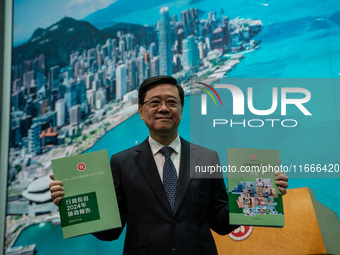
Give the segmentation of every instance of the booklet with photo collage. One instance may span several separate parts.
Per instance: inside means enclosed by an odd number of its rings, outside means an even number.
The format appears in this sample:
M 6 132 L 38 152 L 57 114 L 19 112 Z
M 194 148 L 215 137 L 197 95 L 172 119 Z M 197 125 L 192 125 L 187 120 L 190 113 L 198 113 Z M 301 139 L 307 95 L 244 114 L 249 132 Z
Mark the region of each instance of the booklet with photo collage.
M 62 181 L 65 194 L 59 206 L 59 210 L 61 221 L 63 235 L 64 239 L 72 237 L 101 231 L 114 228 L 121 227 L 121 222 L 109 160 L 107 150 L 98 151 L 52 160 L 52 167 L 55 179 Z
M 240 148 L 227 148 L 228 163 L 228 167 L 230 166 L 228 173 L 228 186 L 229 206 L 230 224 L 237 225 L 259 226 L 278 227 L 282 227 L 285 225 L 283 204 L 282 199 L 282 195 L 275 183 L 275 171 L 280 170 L 280 160 L 279 151 L 275 150 Z

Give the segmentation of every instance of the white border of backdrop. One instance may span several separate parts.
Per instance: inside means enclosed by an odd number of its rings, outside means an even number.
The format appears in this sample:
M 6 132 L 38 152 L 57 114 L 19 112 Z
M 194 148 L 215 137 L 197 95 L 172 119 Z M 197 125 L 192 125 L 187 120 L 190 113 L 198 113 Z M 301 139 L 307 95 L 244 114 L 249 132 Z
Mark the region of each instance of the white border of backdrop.
M 13 0 L 0 0 L 0 38 L 4 38 L 0 42 L 0 125 L 1 129 L 0 130 L 0 245 L 1 249 L 0 254 L 4 254 L 5 227 L 7 192 L 8 159 L 10 116 L 10 102 L 11 66 L 12 44 L 12 32 Z

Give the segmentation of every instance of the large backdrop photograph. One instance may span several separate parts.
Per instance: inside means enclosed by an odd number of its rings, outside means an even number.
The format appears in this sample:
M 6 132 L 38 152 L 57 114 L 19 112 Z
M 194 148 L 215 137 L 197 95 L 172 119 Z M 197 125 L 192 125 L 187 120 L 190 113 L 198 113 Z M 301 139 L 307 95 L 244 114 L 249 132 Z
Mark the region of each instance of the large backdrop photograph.
M 282 164 L 300 166 L 305 171 L 304 175 L 289 174 L 289 189 L 308 187 L 313 190 L 317 200 L 340 215 L 339 179 L 340 173 L 340 0 L 230 0 L 157 0 L 149 1 L 127 0 L 64 0 L 55 1 L 35 0 L 13 0 L 13 39 L 11 73 L 11 85 L 10 130 L 5 243 L 5 253 L 30 251 L 39 254 L 122 254 L 125 236 L 124 231 L 118 240 L 109 242 L 100 241 L 90 234 L 63 240 L 58 207 L 53 204 L 49 191 L 50 175 L 52 171 L 51 160 L 79 154 L 107 149 L 109 156 L 143 142 L 148 135 L 148 131 L 139 116 L 137 102 L 138 88 L 144 79 L 159 75 L 169 75 L 177 79 L 184 89 L 186 98 L 179 134 L 185 139 L 217 151 L 223 163 L 227 164 L 226 147 L 238 147 L 280 149 Z M 230 79 L 235 82 L 246 81 L 248 86 L 253 87 L 255 96 L 263 92 L 265 96 L 258 99 L 258 108 L 267 109 L 271 105 L 263 103 L 271 96 L 271 88 L 259 85 L 256 92 L 256 83 L 262 84 L 278 80 L 287 82 L 298 88 L 300 83 L 311 92 L 310 102 L 304 104 L 312 115 L 305 117 L 300 111 L 295 115 L 299 123 L 291 128 L 277 122 L 258 128 L 226 125 L 217 129 L 205 129 L 204 124 L 192 119 L 196 100 L 200 104 L 201 94 L 211 93 L 202 83 L 214 86 Z M 333 171 L 320 177 L 306 171 L 305 164 L 320 164 L 320 167 L 332 165 Z M 214 108 L 218 117 L 219 102 L 207 95 L 209 115 Z M 223 104 L 232 104 L 231 97 L 222 96 Z

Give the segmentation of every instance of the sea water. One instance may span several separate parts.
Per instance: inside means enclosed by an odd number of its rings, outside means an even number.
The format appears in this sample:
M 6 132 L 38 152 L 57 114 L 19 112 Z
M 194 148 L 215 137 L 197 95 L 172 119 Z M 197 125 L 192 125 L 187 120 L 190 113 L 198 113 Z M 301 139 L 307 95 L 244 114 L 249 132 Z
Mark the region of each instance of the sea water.
M 186 8 L 197 7 L 207 12 L 211 10 L 219 11 L 223 7 L 225 15 L 231 18 L 239 17 L 258 19 L 262 20 L 264 27 L 262 32 L 255 39 L 261 40 L 260 49 L 248 54 L 228 75 L 228 77 L 249 78 L 338 78 L 340 71 L 340 29 L 339 24 L 330 19 L 331 15 L 340 11 L 340 4 L 339 0 L 319 1 L 290 0 L 282 1 L 273 0 L 261 1 L 245 0 L 243 1 L 195 1 L 190 5 L 185 1 L 175 1 L 167 3 L 171 14 L 178 13 Z M 60 226 L 55 226 L 48 223 L 43 226 L 34 225 L 24 230 L 14 246 L 36 244 L 37 254 L 82 254 L 122 254 L 124 238 L 124 232 L 118 240 L 111 242 L 103 242 L 90 235 L 63 240 Z M 104 149 L 108 150 L 109 155 L 113 154 L 142 142 L 148 136 L 148 131 L 138 115 L 136 114 L 110 131 L 97 142 L 88 152 Z M 340 183 L 339 178 L 325 179 L 306 179 L 289 179 L 289 188 L 309 187 L 313 189 L 317 199 L 340 215 L 340 201 L 337 188 Z M 133 22 L 144 24 L 153 22 L 160 8 L 141 11 L 137 16 L 133 13 L 126 15 Z M 182 122 L 179 128 L 179 132 L 184 139 L 190 140 L 190 121 L 188 105 L 186 103 Z M 318 146 L 311 141 L 311 145 L 319 150 Z M 273 142 L 268 141 L 268 147 Z

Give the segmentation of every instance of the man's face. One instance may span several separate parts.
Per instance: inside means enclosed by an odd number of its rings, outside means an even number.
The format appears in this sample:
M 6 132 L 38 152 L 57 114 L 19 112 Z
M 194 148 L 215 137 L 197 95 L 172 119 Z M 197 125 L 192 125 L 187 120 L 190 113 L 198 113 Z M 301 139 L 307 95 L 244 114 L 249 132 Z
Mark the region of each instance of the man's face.
M 168 84 L 160 84 L 147 91 L 144 100 L 145 104 L 139 106 L 139 113 L 141 118 L 145 123 L 149 130 L 151 137 L 161 136 L 176 137 L 177 135 L 177 129 L 179 125 L 182 118 L 182 107 L 180 103 L 179 104 L 180 99 L 178 89 L 174 85 Z M 154 107 L 152 103 L 156 101 L 161 101 L 161 105 L 158 107 Z M 167 101 L 170 102 L 168 107 L 165 103 Z M 172 102 L 177 102 L 177 105 L 170 104 Z

